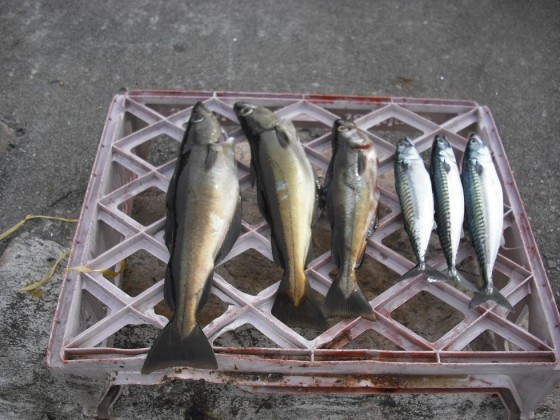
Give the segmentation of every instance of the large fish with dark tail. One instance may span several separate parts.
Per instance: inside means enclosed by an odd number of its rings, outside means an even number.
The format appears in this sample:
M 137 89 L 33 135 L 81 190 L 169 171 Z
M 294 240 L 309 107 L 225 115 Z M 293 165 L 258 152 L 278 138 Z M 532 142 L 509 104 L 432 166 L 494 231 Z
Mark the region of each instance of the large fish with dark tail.
M 321 309 L 314 297 L 304 271 L 307 262 L 312 258 L 311 245 L 311 228 L 318 211 L 318 193 L 313 171 L 292 123 L 288 121 L 282 121 L 271 111 L 266 108 L 245 103 L 235 103 L 234 109 L 250 144 L 251 152 L 251 174 L 253 183 L 256 183 L 258 204 L 261 212 L 271 228 L 271 244 L 274 261 L 284 270 L 271 312 L 276 318 L 289 325 L 324 329 L 326 321 Z
M 395 165 L 395 184 L 402 211 L 405 229 L 410 239 L 414 253 L 419 263 L 398 280 L 401 281 L 425 273 L 431 281 L 442 280 L 448 280 L 443 274 L 426 264 L 425 256 L 429 243 L 434 220 L 434 205 L 430 177 L 422 159 L 415 146 L 407 137 L 399 141 L 396 148 Z
M 464 215 L 464 198 L 460 175 L 453 150 L 446 137 L 436 135 L 432 147 L 430 172 L 435 208 L 435 217 L 438 234 L 448 267 L 447 273 L 448 278 L 469 286 L 471 284 L 456 270 L 456 258 L 460 241 Z
M 467 226 L 477 257 L 484 285 L 481 290 L 477 292 L 469 304 L 469 308 L 476 307 L 489 300 L 494 301 L 511 311 L 512 307 L 505 297 L 493 287 L 492 273 L 500 245 L 503 228 L 503 193 L 499 178 L 493 164 L 491 152 L 479 136 L 473 133 L 469 137 L 462 168 L 462 180 L 465 197 L 465 207 Z
M 379 195 L 377 183 L 377 155 L 372 143 L 361 135 L 353 122 L 338 119 L 333 125 L 333 155 L 325 178 L 326 208 L 332 231 L 331 254 L 333 262 L 338 268 L 337 274 L 326 296 L 325 309 L 327 316 L 338 316 L 346 318 L 362 316 L 367 319 L 375 320 L 375 315 L 357 282 L 355 268 L 359 267 L 364 257 L 367 239 L 373 232 L 375 227 Z
M 188 367 L 211 369 L 217 368 L 217 362 L 210 344 L 196 320 L 197 314 L 207 300 L 211 287 L 214 267 L 230 250 L 239 234 L 241 218 L 239 188 L 234 152 L 233 139 L 225 140 L 225 134 L 214 116 L 201 102 L 194 106 L 180 149 L 175 172 L 172 178 L 167 195 L 167 215 L 165 241 L 170 253 L 164 288 L 165 300 L 174 312 L 173 317 L 154 342 L 144 362 L 142 374 L 169 367 Z

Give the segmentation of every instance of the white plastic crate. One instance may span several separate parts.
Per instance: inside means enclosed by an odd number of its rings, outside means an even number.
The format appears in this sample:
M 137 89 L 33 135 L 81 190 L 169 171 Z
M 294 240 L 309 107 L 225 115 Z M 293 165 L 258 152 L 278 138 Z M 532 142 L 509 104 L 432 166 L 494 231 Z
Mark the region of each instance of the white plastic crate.
M 171 91 L 131 91 L 113 98 L 97 154 L 69 260 L 69 266 L 83 265 L 93 269 L 117 269 L 121 260 L 129 258 L 129 275 L 110 280 L 99 273 L 67 272 L 55 316 L 48 351 L 48 365 L 87 410 L 107 416 L 121 385 L 151 385 L 174 379 L 227 383 L 258 392 L 378 393 L 487 392 L 498 393 L 511 417 L 528 418 L 543 398 L 560 382 L 558 351 L 560 319 L 543 265 L 490 110 L 469 101 L 376 97 Z M 254 281 L 243 283 L 218 267 L 213 283 L 211 302 L 205 312 L 204 331 L 213 344 L 219 365 L 219 370 L 171 369 L 142 376 L 140 369 L 152 339 L 167 322 L 163 302 L 163 271 L 169 255 L 163 241 L 165 214 L 163 200 L 175 163 L 173 148 L 179 144 L 193 104 L 200 100 L 215 112 L 236 142 L 240 183 L 244 199 L 242 234 L 220 267 L 251 265 L 257 258 L 272 260 L 268 229 L 251 196 L 248 146 L 231 106 L 239 100 L 274 108 L 280 117 L 293 120 L 302 137 L 309 158 L 319 175 L 325 172 L 330 158 L 332 122 L 339 117 L 355 119 L 356 125 L 369 134 L 380 155 L 381 218 L 378 230 L 368 241 L 365 264 L 372 265 L 363 287 L 378 317 L 375 323 L 361 318 L 331 322 L 327 331 L 317 333 L 288 327 L 269 314 L 280 275 L 261 284 Z M 394 141 L 404 133 L 411 137 L 419 150 L 427 153 L 436 134 L 445 134 L 460 158 L 465 147 L 467 131 L 478 131 L 492 150 L 504 190 L 504 239 L 494 270 L 495 284 L 516 309 L 511 314 L 491 302 L 473 310 L 467 307 L 473 293 L 450 284 L 430 283 L 420 277 L 397 283 L 393 281 L 414 266 L 414 258 L 407 253 L 399 204 L 393 186 Z M 306 271 L 314 290 L 324 297 L 331 281 L 330 238 L 323 215 L 314 241 L 318 252 Z M 407 310 L 420 310 L 434 303 L 450 313 L 452 325 L 427 316 L 419 321 L 445 326 L 434 334 L 417 330 L 418 320 L 407 319 Z M 132 273 L 135 264 L 144 264 L 146 269 L 162 273 L 153 285 L 140 285 Z M 471 244 L 464 238 L 456 260 L 468 267 L 475 258 Z M 256 336 L 251 345 L 232 346 L 232 333 Z M 155 215 L 134 210 L 140 200 L 157 202 Z M 435 251 L 428 255 L 430 264 L 441 269 L 447 267 L 442 252 Z M 137 344 L 122 346 L 123 336 L 137 338 Z M 493 339 L 491 347 L 477 344 L 481 337 Z M 376 283 L 377 275 L 385 279 Z

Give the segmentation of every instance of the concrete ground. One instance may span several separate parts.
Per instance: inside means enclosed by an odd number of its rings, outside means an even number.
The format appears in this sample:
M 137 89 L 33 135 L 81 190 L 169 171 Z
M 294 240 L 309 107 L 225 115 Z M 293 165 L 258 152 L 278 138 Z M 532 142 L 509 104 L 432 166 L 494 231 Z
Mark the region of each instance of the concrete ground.
M 560 175 L 558 134 L 560 130 L 560 5 L 558 1 L 359 1 L 222 1 L 204 2 L 164 1 L 2 1 L 0 5 L 0 232 L 31 213 L 78 217 L 110 98 L 121 90 L 138 88 L 325 93 L 470 99 L 491 107 L 558 302 L 560 258 L 560 205 L 557 185 Z M 44 359 L 48 336 L 62 275 L 58 274 L 40 299 L 16 292 L 18 288 L 48 271 L 54 257 L 70 245 L 74 226 L 56 222 L 34 221 L 0 244 L 0 338 L 0 419 L 80 419 L 81 411 L 46 369 Z M 289 416 L 330 418 L 502 418 L 503 410 L 495 398 L 476 395 L 427 397 L 416 396 L 344 397 L 251 395 L 231 387 L 181 383 L 148 388 L 134 388 L 115 405 L 116 418 L 284 418 Z M 558 392 L 548 397 L 536 411 L 537 419 L 560 418 Z

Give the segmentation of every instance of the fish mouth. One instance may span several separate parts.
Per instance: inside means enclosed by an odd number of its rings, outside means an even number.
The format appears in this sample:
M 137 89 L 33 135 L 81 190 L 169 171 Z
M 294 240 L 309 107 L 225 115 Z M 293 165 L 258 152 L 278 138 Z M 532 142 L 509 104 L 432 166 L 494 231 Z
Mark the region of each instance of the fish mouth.
M 189 122 L 194 123 L 194 124 L 199 123 L 203 121 L 211 115 L 211 111 L 201 102 L 197 102 L 193 107 L 192 111 L 191 112 L 191 116 Z
M 435 135 L 434 143 L 439 145 L 441 146 L 450 147 L 450 144 L 446 136 L 442 136 L 438 135 L 436 137 Z
M 234 111 L 238 117 L 246 117 L 250 115 L 257 107 L 255 105 L 243 102 L 236 102 L 234 105 Z
M 471 133 L 469 136 L 469 144 L 476 145 L 484 145 L 484 143 L 482 139 L 475 133 Z
M 356 129 L 356 126 L 354 122 L 347 120 L 341 119 L 337 119 L 334 124 L 334 128 L 336 132 L 347 132 L 353 129 Z
M 410 148 L 415 147 L 411 140 L 407 137 L 404 138 L 399 140 L 397 144 L 397 148 L 401 150 L 404 150 Z

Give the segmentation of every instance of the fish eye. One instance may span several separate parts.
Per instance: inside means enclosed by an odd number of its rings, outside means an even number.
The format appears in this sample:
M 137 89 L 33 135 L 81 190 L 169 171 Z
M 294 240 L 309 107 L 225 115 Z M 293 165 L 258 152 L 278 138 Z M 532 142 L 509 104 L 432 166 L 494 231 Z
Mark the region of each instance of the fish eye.
M 253 112 L 253 108 L 248 107 L 244 107 L 240 110 L 239 114 L 240 116 L 245 117 L 249 115 Z
M 340 132 L 345 132 L 349 131 L 349 128 L 343 125 L 341 125 L 337 127 L 337 131 Z
M 204 121 L 205 118 L 204 115 L 199 115 L 191 118 L 191 122 L 197 124 L 195 123 L 199 123 L 203 121 Z

